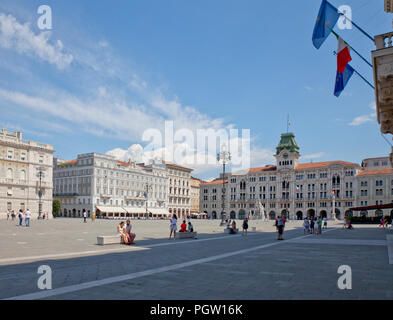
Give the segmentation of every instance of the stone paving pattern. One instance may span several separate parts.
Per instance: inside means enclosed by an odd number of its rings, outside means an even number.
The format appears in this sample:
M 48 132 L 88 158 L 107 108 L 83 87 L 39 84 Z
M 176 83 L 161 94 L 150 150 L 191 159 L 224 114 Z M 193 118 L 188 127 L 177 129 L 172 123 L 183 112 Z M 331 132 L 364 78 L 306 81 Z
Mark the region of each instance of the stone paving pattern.
M 393 299 L 393 266 L 389 262 L 387 246 L 371 244 L 372 240 L 386 241 L 386 235 L 393 234 L 392 230 L 384 230 L 374 225 L 356 226 L 354 230 L 343 230 L 340 224 L 329 223 L 336 229 L 317 236 L 312 235 L 305 239 L 338 239 L 369 240 L 370 244 L 342 245 L 323 243 L 303 243 L 287 241 L 303 235 L 302 222 L 289 222 L 287 226 L 283 241 L 274 246 L 180 269 L 51 297 L 50 299 L 237 299 Z M 98 250 L 121 250 L 114 252 L 57 259 L 43 259 L 39 261 L 2 262 L 0 268 L 0 298 L 4 298 L 37 292 L 38 266 L 46 263 L 53 269 L 53 288 L 57 288 L 176 264 L 271 243 L 277 243 L 272 222 L 251 221 L 250 227 L 257 226 L 257 232 L 245 237 L 240 236 L 224 235 L 218 221 L 192 221 L 200 235 L 199 239 L 220 238 L 208 241 L 186 240 L 167 240 L 169 221 L 132 221 L 137 238 L 137 244 L 134 248 L 118 245 L 100 247 L 95 244 L 97 235 L 112 234 L 118 222 L 97 220 L 94 224 L 90 221 L 85 224 L 79 219 L 59 218 L 47 221 L 32 221 L 32 228 L 18 227 L 11 221 L 0 221 L 0 260 L 17 257 Z M 337 289 L 337 270 L 340 265 L 352 266 L 353 278 L 353 289 L 344 291 Z M 161 243 L 171 243 L 164 246 L 154 246 Z

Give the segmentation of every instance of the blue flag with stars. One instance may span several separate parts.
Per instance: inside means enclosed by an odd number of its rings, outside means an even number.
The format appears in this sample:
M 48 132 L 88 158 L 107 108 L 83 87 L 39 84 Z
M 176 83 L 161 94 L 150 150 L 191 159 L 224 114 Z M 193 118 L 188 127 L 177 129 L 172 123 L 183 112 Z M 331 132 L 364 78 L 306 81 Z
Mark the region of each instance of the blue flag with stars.
M 334 94 L 337 97 L 339 97 L 341 93 L 344 89 L 355 70 L 348 64 L 347 65 L 343 73 L 341 73 L 337 72 L 336 79 Z
M 316 23 L 314 29 L 312 38 L 313 44 L 318 50 L 327 38 L 336 24 L 338 20 L 340 15 L 337 9 L 327 1 L 323 0 L 320 8 Z

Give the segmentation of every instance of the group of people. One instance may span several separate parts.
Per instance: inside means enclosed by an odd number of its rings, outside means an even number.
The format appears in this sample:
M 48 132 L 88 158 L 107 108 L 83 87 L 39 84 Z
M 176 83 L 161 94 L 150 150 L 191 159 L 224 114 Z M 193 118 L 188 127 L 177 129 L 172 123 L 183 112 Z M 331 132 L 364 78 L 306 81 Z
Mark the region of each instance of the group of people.
M 7 213 L 7 220 L 9 220 L 11 218 L 13 222 L 16 218 L 16 216 L 19 220 L 19 226 L 23 226 L 23 220 L 25 221 L 25 225 L 26 227 L 30 227 L 30 223 L 31 213 L 28 208 L 25 212 L 21 209 L 16 213 L 12 210 L 13 211 L 8 210 Z
M 229 230 L 229 234 L 237 234 L 238 232 L 238 230 L 236 226 L 236 221 L 234 220 L 228 219 L 230 220 L 225 220 L 226 225 L 226 229 Z M 244 218 L 242 226 L 242 235 L 247 235 L 248 229 L 248 217 L 247 217 L 245 218 Z
M 17 217 L 19 221 L 19 226 L 22 226 L 24 220 L 26 228 L 27 227 L 30 227 L 31 213 L 28 207 L 26 211 L 23 211 L 21 208 L 16 214 L 14 210 L 7 210 L 7 220 L 12 219 L 10 220 L 15 221 Z M 46 212 L 44 212 L 41 218 L 45 220 L 47 217 Z
M 175 214 L 173 214 L 171 219 L 170 220 L 170 231 L 169 240 L 171 240 L 173 234 L 173 238 L 174 240 L 176 236 L 177 226 L 177 215 Z M 178 232 L 194 232 L 194 228 L 191 222 L 191 217 L 189 216 L 187 216 L 187 224 L 185 219 L 183 221 L 180 227 L 180 231 Z
M 134 244 L 134 240 L 136 236 L 137 235 L 131 232 L 132 228 L 131 222 L 130 219 L 127 219 L 125 225 L 124 221 L 120 222 L 120 223 L 117 228 L 117 231 L 121 238 L 124 244 L 129 245 Z
M 389 220 L 389 218 L 384 219 L 386 218 L 383 215 L 380 220 L 380 224 L 379 227 L 388 228 Z M 390 224 L 390 228 L 393 228 L 393 220 L 391 217 L 390 221 L 391 219 Z
M 87 213 L 85 209 L 83 209 L 82 214 L 84 223 L 87 223 Z M 94 211 L 91 216 L 92 223 L 93 222 L 94 222 L 96 218 L 96 215 Z
M 315 217 L 317 218 L 311 217 L 306 217 L 303 224 L 304 228 L 304 233 L 307 234 L 313 234 L 317 235 L 322 233 L 322 229 L 326 229 L 327 227 L 327 218 L 325 217 Z

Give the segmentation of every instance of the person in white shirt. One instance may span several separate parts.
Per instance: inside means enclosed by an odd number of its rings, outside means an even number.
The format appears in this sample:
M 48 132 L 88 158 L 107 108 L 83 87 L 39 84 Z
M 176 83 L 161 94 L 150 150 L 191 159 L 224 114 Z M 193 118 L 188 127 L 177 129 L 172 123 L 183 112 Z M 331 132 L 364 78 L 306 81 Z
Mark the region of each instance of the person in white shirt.
M 177 227 L 177 218 L 176 214 L 173 214 L 173 215 L 170 221 L 170 234 L 169 241 L 171 238 L 173 232 L 173 238 L 175 239 Z
M 87 219 L 87 214 L 85 209 L 83 209 L 83 213 L 84 223 L 88 222 L 87 221 L 87 220 L 86 217 Z
M 325 217 L 323 217 L 323 228 L 326 229 L 327 229 L 327 218 Z
M 26 227 L 30 227 L 30 218 L 31 214 L 28 208 L 25 213 L 25 225 Z

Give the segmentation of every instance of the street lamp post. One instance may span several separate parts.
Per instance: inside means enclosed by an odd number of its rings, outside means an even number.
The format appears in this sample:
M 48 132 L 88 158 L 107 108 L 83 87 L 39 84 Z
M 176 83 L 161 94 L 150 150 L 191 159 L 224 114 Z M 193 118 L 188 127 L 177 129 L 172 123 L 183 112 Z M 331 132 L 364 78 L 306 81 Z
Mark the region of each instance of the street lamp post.
M 221 150 L 217 155 L 217 162 L 222 162 L 223 168 L 223 177 L 222 196 L 222 203 L 221 222 L 220 224 L 221 226 L 225 224 L 225 216 L 226 218 L 225 209 L 225 170 L 226 166 L 231 160 L 231 156 L 230 152 L 227 151 L 224 143 L 221 148 Z
M 145 201 L 146 210 L 145 215 L 146 221 L 149 217 L 148 212 L 148 194 L 149 190 L 151 187 L 152 186 L 147 183 L 146 184 L 146 188 L 145 195 L 146 203 Z
M 43 194 L 42 187 L 42 177 L 43 179 L 45 172 L 44 174 L 45 169 L 44 167 L 40 167 L 36 169 L 38 170 L 37 175 L 37 176 L 39 179 L 39 188 L 38 192 L 39 202 L 39 208 L 38 219 L 40 219 L 42 215 L 42 198 Z

